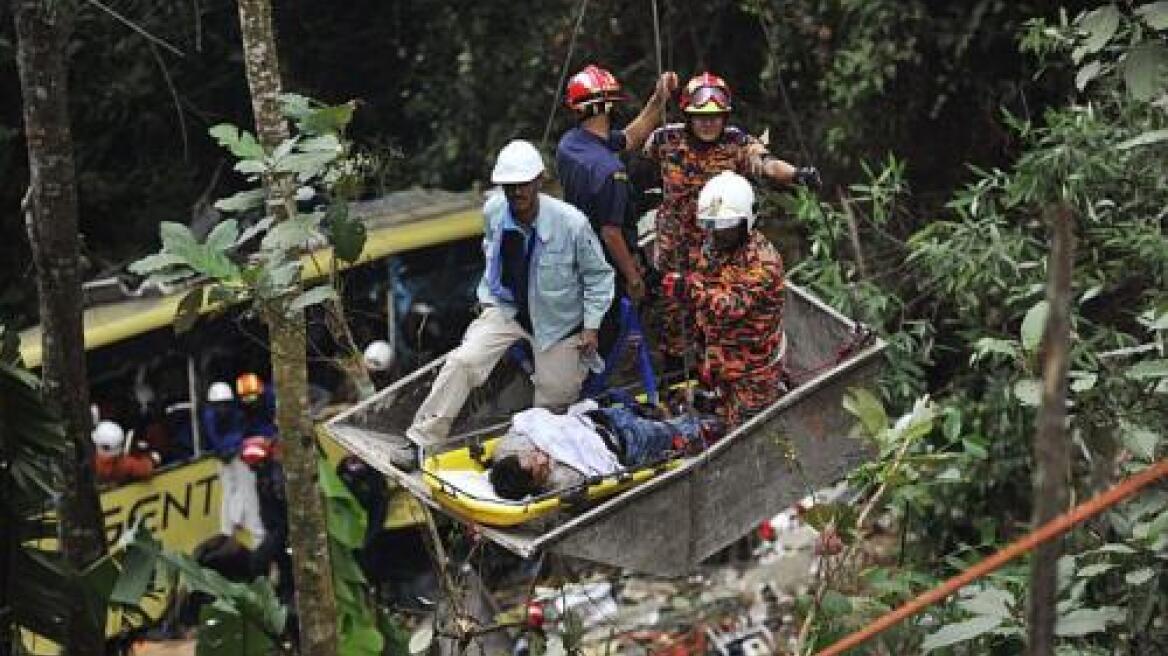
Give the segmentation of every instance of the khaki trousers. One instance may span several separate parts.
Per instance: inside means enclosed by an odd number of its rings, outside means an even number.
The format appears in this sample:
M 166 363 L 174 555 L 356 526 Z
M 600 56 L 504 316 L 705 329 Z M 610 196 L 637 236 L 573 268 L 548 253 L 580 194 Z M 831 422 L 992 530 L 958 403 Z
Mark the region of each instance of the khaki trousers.
M 499 308 L 489 306 L 469 326 L 459 347 L 449 354 L 426 399 L 417 412 L 407 434 L 414 441 L 423 445 L 440 442 L 448 437 L 452 424 L 473 389 L 484 383 L 510 345 L 519 339 L 532 341 L 532 337 L 517 321 L 507 318 Z M 568 337 L 542 351 L 533 345 L 534 361 L 534 392 L 533 405 L 546 407 L 570 404 L 577 400 L 587 369 L 581 362 L 579 348 L 579 334 Z

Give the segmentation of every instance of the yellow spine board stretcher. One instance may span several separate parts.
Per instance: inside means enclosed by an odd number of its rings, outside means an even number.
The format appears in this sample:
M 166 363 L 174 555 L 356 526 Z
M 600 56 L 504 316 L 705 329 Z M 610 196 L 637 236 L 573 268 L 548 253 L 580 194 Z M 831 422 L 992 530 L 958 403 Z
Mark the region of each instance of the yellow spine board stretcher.
M 486 499 L 460 488 L 443 475 L 453 472 L 485 472 L 484 462 L 489 460 L 500 437 L 485 441 L 482 445 L 483 457 L 475 457 L 474 447 L 468 446 L 425 458 L 422 468 L 423 478 L 436 501 L 451 512 L 470 522 L 489 526 L 506 527 L 527 523 L 562 510 L 572 510 L 627 490 L 681 465 L 682 459 L 667 460 L 653 465 L 620 472 L 597 479 L 590 479 L 582 487 L 554 491 L 525 500 L 513 501 L 498 498 Z

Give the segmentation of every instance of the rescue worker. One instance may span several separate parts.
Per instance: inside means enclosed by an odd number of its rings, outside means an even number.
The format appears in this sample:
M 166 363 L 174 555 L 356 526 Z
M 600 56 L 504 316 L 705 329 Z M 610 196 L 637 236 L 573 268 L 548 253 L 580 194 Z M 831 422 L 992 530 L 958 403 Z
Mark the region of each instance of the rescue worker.
M 394 354 L 391 346 L 386 340 L 376 340 L 369 343 L 363 351 L 363 363 L 376 389 L 381 389 L 390 383 L 391 377 L 391 369 L 394 362 Z
M 267 387 L 258 375 L 249 372 L 238 375 L 235 385 L 235 393 L 243 413 L 243 434 L 249 436 L 257 435 L 267 437 L 272 437 L 276 435 L 275 417 L 275 398 L 271 388 Z
M 209 386 L 206 398 L 207 402 L 201 413 L 201 422 L 209 449 L 220 459 L 219 474 L 221 494 L 220 531 L 223 535 L 233 536 L 237 527 L 243 527 L 251 534 L 252 544 L 261 544 L 265 531 L 259 512 L 259 504 L 254 473 L 240 457 L 246 429 L 246 420 L 244 412 L 236 402 L 231 388 L 226 382 L 218 381 Z
M 428 445 L 443 441 L 472 389 L 482 384 L 509 347 L 520 338 L 531 342 L 534 358 L 534 405 L 541 406 L 567 405 L 577 399 L 587 367 L 581 363 L 596 356 L 599 326 L 612 301 L 614 275 L 585 216 L 574 207 L 539 191 L 545 173 L 540 152 L 528 141 L 513 140 L 499 152 L 490 180 L 503 187 L 503 193 L 490 195 L 483 207 L 485 222 L 483 244 L 485 268 L 476 293 L 483 310 L 467 329 L 462 344 L 449 355 L 407 432 L 414 444 Z
M 105 420 L 98 422 L 91 434 L 96 450 L 94 461 L 95 475 L 99 483 L 122 483 L 149 478 L 160 461 L 157 454 L 142 451 L 132 452 L 126 448 L 127 437 L 121 426 L 112 421 Z
M 686 120 L 681 124 L 670 124 L 655 130 L 646 143 L 645 155 L 660 165 L 662 174 L 663 198 L 656 217 L 656 236 L 657 270 L 663 273 L 688 271 L 698 259 L 705 238 L 694 217 L 698 193 L 709 180 L 722 171 L 732 171 L 744 176 L 768 178 L 780 183 L 806 185 L 814 188 L 820 185 L 819 172 L 812 166 L 796 167 L 770 154 L 760 141 L 740 128 L 727 124 L 732 107 L 730 88 L 722 78 L 707 72 L 692 78 L 681 91 L 680 104 Z M 693 316 L 672 300 L 666 299 L 663 305 L 663 345 L 666 356 L 675 361 L 684 355 L 683 335 L 693 333 Z
M 624 99 L 619 82 L 608 70 L 590 64 L 571 78 L 567 85 L 565 103 L 578 120 L 577 126 L 567 131 L 559 141 L 556 157 L 558 175 L 563 188 L 564 199 L 586 214 L 603 246 L 608 263 L 614 268 L 616 276 L 616 297 L 601 327 L 599 338 L 601 354 L 607 356 L 619 330 L 620 298 L 624 294 L 635 303 L 640 303 L 646 292 L 642 269 L 634 256 L 635 222 L 629 177 L 618 153 L 640 150 L 653 127 L 660 122 L 665 104 L 677 84 L 677 75 L 671 72 L 662 74 L 658 80 L 655 91 L 638 116 L 623 130 L 613 129 L 611 114 L 615 103 Z
M 750 183 L 739 174 L 722 172 L 710 180 L 702 189 L 698 199 L 697 218 L 703 234 L 703 243 L 696 265 L 687 273 L 675 271 L 664 274 L 664 294 L 690 307 L 696 319 L 696 340 L 699 346 L 698 372 L 702 382 L 716 393 L 716 411 L 731 426 L 736 426 L 774 402 L 782 395 L 781 376 L 785 343 L 782 327 L 782 314 L 784 299 L 784 271 L 780 255 L 766 237 L 755 229 L 754 193 Z
M 243 441 L 240 456 L 255 475 L 260 517 L 265 529 L 263 538 L 251 553 L 251 569 L 253 577 L 269 577 L 272 564 L 276 565 L 278 578 L 276 589 L 278 597 L 283 604 L 292 604 L 294 594 L 292 561 L 288 549 L 288 510 L 285 487 L 284 471 L 278 459 L 278 445 L 273 439 L 261 436 L 250 436 Z

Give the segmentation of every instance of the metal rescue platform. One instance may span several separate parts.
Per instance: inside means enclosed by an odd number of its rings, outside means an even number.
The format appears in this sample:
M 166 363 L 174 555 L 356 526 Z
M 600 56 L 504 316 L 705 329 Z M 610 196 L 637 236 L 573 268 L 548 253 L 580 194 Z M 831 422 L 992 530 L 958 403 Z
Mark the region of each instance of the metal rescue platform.
M 847 388 L 872 386 L 881 366 L 885 343 L 796 285 L 788 284 L 783 326 L 789 344 L 785 367 L 798 383 L 784 397 L 703 452 L 617 495 L 585 504 L 572 503 L 572 513 L 558 512 L 554 521 L 542 520 L 507 528 L 480 526 L 483 536 L 526 558 L 547 551 L 647 573 L 668 576 L 685 574 L 704 559 L 741 537 L 761 522 L 815 490 L 837 481 L 874 455 L 869 445 L 848 435 L 855 422 L 841 406 Z M 389 461 L 393 445 L 406 443 L 405 431 L 441 366 L 440 358 L 326 424 L 324 428 L 341 445 L 396 480 L 426 504 L 468 522 L 474 519 L 453 513 L 438 500 L 421 472 L 403 472 Z M 504 361 L 471 399 L 455 425 L 448 448 L 458 448 L 504 432 L 510 416 L 530 404 L 530 382 Z

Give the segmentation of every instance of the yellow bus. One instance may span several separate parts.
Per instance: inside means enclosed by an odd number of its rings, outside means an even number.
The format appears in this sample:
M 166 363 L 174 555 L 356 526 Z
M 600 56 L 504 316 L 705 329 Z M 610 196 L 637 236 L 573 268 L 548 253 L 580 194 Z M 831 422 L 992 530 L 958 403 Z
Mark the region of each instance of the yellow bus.
M 124 387 L 135 366 L 135 358 L 157 358 L 161 350 L 182 353 L 185 345 L 185 371 L 177 372 L 186 382 L 191 427 L 195 434 L 189 458 L 159 468 L 150 479 L 102 488 L 101 497 L 107 538 L 112 545 L 126 531 L 141 521 L 169 550 L 191 553 L 197 545 L 220 532 L 220 492 L 216 458 L 199 450 L 198 419 L 200 401 L 209 382 L 200 370 L 197 354 L 189 351 L 191 344 L 197 345 L 201 333 L 223 334 L 222 318 L 204 317 L 183 337 L 171 331 L 180 302 L 193 286 L 161 293 L 133 295 L 90 304 L 84 311 L 84 336 L 92 387 L 119 381 Z M 479 196 L 474 193 L 410 190 L 370 201 L 352 203 L 350 213 L 364 220 L 368 236 L 361 258 L 349 268 L 368 277 L 390 276 L 389 267 L 376 269 L 393 258 L 412 256 L 423 261 L 437 257 L 443 248 L 459 247 L 478 261 L 477 237 L 483 232 Z M 421 516 L 411 495 L 393 490 L 385 528 L 402 528 L 418 524 Z M 387 317 L 389 341 L 398 349 L 407 350 L 400 342 L 400 305 L 393 300 L 401 297 L 401 281 L 394 281 L 382 307 Z M 42 360 L 41 329 L 38 325 L 20 333 L 20 350 L 26 367 L 37 368 Z M 303 277 L 308 281 L 326 276 L 331 254 L 325 249 L 304 256 Z M 153 620 L 161 619 L 171 595 L 158 593 L 146 601 L 145 611 Z M 346 451 L 320 430 L 321 447 L 334 464 Z M 36 653 L 54 653 L 52 648 L 34 640 L 25 642 Z M 119 630 L 122 618 L 111 617 L 109 628 L 111 635 Z

